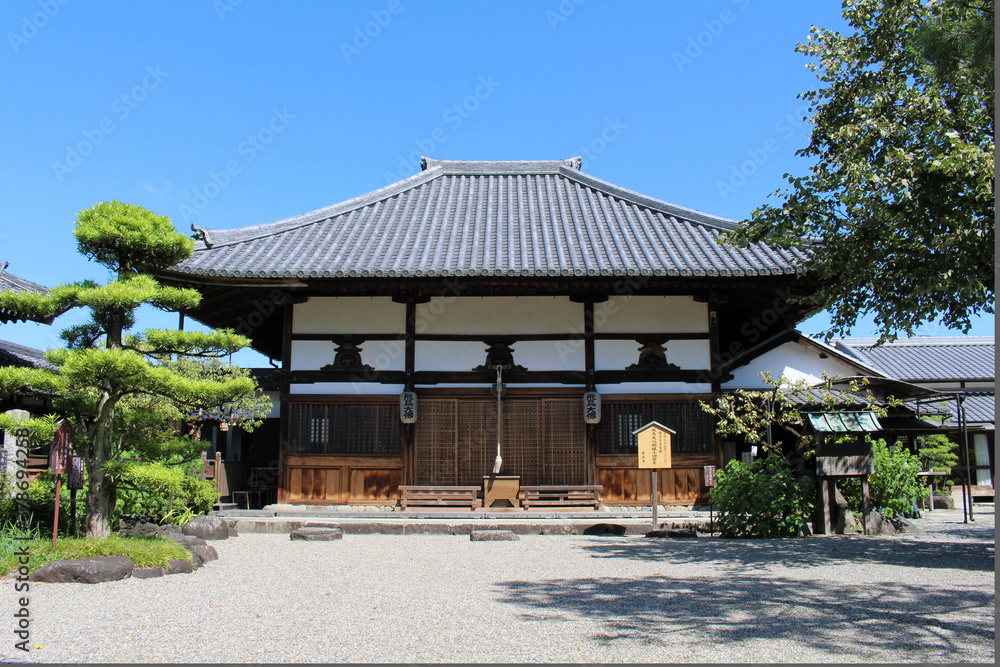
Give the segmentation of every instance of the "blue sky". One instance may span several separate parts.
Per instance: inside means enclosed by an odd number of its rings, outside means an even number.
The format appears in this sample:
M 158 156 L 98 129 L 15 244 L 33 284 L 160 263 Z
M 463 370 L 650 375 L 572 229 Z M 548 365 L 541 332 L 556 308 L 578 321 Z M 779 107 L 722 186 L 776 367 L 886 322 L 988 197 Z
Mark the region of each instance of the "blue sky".
M 710 213 L 741 220 L 783 184 L 782 173 L 806 169 L 794 152 L 806 144 L 809 128 L 798 93 L 817 87 L 806 58 L 793 50 L 813 25 L 841 28 L 840 3 L 743 0 L 688 2 L 622 2 L 579 0 L 498 3 L 390 0 L 370 2 L 164 1 L 5 0 L 0 7 L 0 85 L 5 97 L 0 109 L 0 255 L 14 274 L 48 285 L 88 278 L 105 280 L 105 271 L 77 254 L 72 233 L 76 212 L 114 197 L 171 217 L 180 232 L 190 233 L 190 223 L 224 229 L 280 219 L 350 199 L 416 172 L 421 154 L 444 159 L 552 159 L 583 155 L 583 170 L 640 193 Z M 59 346 L 58 329 L 81 319 L 68 313 L 51 328 L 30 323 L 2 326 L 1 338 L 40 348 Z M 143 311 L 139 326 L 176 326 L 177 315 Z M 799 327 L 808 334 L 821 333 L 829 320 L 822 313 Z M 993 316 L 978 319 L 972 333 L 993 334 Z M 265 363 L 258 354 L 242 354 L 235 359 L 249 366 Z M 871 335 L 873 325 L 861 321 L 853 335 Z M 957 333 L 929 324 L 920 334 Z

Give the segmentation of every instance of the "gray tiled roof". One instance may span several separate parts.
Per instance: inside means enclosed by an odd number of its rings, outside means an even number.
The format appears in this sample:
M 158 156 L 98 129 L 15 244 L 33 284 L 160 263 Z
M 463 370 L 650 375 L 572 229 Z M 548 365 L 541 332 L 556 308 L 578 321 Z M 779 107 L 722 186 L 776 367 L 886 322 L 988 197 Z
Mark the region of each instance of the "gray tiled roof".
M 801 271 L 802 251 L 757 244 L 745 249 L 727 249 L 717 242 L 720 232 L 734 227 L 735 222 L 649 198 L 579 172 L 579 158 L 549 161 L 491 162 L 444 161 L 425 158 L 424 170 L 414 176 L 340 204 L 276 222 L 230 230 L 196 229 L 195 255 L 170 270 L 185 274 L 246 278 L 297 278 L 502 276 L 509 277 L 578 276 L 748 276 L 793 274 Z
M 31 291 L 43 293 L 47 293 L 49 288 L 14 275 L 7 272 L 8 262 L 0 261 L 0 290 L 6 290 L 11 289 L 21 291 Z
M 0 261 L 0 290 L 11 290 L 19 292 L 35 292 L 47 294 L 49 290 L 44 286 L 16 276 L 7 272 L 8 262 Z M 23 313 L 0 307 L 0 322 L 13 322 L 31 320 L 41 323 L 51 324 L 54 318 L 38 318 L 27 316 Z
M 995 424 L 995 414 L 996 400 L 995 391 L 989 390 L 968 390 L 958 392 L 964 396 L 963 404 L 966 414 L 967 424 Z M 937 400 L 932 399 L 921 403 L 920 410 L 925 413 L 930 412 L 939 412 L 946 414 L 945 425 L 949 427 L 958 428 L 958 422 L 956 400 L 952 395 L 947 395 Z M 906 402 L 907 407 L 917 407 L 914 402 Z
M 0 339 L 0 365 L 15 366 L 27 366 L 51 370 L 55 370 L 56 366 L 44 359 L 44 351 Z
M 917 337 L 873 347 L 877 339 L 871 338 L 840 339 L 834 342 L 836 349 L 855 356 L 863 362 L 876 367 L 890 377 L 916 382 L 947 381 L 951 380 L 982 381 L 993 380 L 995 376 L 995 342 L 993 336 L 957 336 L 953 337 Z

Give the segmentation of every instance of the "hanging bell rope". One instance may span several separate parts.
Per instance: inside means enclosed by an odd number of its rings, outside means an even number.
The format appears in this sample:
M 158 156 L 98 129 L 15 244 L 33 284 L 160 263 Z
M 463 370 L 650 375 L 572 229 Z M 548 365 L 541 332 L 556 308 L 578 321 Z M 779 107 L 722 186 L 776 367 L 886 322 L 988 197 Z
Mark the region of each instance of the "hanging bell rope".
M 497 454 L 493 468 L 493 474 L 498 474 L 501 468 L 502 460 L 500 448 L 501 446 L 501 406 L 502 382 L 502 365 L 496 365 L 497 375 L 496 385 L 497 401 Z

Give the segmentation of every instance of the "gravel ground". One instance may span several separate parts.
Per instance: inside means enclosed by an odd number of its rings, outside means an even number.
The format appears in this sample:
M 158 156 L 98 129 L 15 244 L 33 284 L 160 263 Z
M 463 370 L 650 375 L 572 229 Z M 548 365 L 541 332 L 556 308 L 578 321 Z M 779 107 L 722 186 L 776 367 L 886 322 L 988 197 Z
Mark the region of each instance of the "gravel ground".
M 3 661 L 76 662 L 994 662 L 995 547 L 993 506 L 977 506 L 976 524 L 963 525 L 961 511 L 934 511 L 915 523 L 925 532 L 907 537 L 821 537 L 787 540 L 652 540 L 639 537 L 526 536 L 515 542 L 472 542 L 464 536 L 412 535 L 346 535 L 342 541 L 326 543 L 291 542 L 286 535 L 249 534 L 215 544 L 221 558 L 194 574 L 97 584 L 31 584 L 31 654 L 15 651 L 10 634 L 0 650 Z M 7 615 L 13 613 L 18 595 L 11 579 L 0 582 Z

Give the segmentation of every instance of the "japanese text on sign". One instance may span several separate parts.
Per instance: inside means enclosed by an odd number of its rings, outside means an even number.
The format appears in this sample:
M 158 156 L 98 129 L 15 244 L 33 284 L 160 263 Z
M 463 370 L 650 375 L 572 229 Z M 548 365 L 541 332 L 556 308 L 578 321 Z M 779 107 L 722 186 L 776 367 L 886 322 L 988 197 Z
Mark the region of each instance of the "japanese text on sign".
M 55 433 L 54 440 L 50 452 L 49 466 L 53 474 L 59 475 L 63 474 L 67 471 L 68 459 L 72 454 L 73 450 L 73 431 L 71 423 L 65 419 Z
M 651 423 L 635 432 L 638 438 L 638 468 L 643 469 L 671 468 L 672 464 L 671 452 L 672 448 L 672 439 L 673 431 L 655 422 Z

